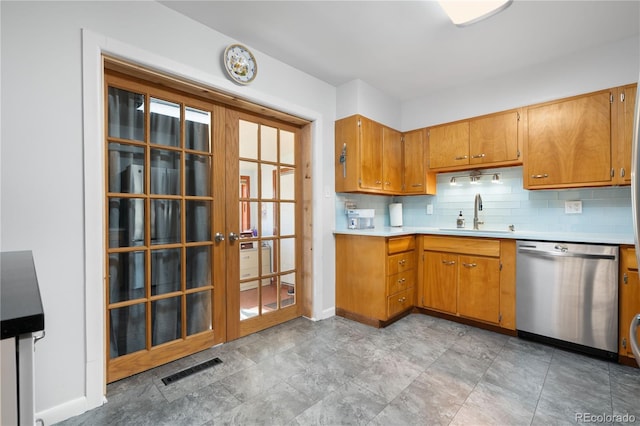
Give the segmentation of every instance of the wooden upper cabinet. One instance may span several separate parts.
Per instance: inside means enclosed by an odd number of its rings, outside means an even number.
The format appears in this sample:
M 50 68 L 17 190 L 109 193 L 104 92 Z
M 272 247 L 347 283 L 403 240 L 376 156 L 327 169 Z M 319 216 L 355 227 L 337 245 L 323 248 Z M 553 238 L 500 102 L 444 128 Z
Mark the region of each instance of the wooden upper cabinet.
M 365 192 L 369 190 L 373 192 L 380 192 L 382 188 L 382 125 L 359 115 L 355 115 L 335 121 L 335 192 Z
M 427 170 L 427 160 L 426 156 L 427 148 L 427 144 L 426 129 L 417 129 L 403 134 L 403 192 L 409 194 L 436 194 L 436 174 Z
M 359 167 L 361 171 L 359 188 L 366 189 L 383 190 L 382 172 L 383 152 L 383 127 L 377 123 L 364 117 L 360 117 L 360 129 L 361 135 L 359 139 L 359 147 L 361 155 Z
M 486 165 L 499 163 L 512 162 L 516 164 L 521 162 L 520 148 L 519 144 L 521 131 L 519 126 L 520 120 L 520 112 L 515 110 L 489 115 L 470 120 L 469 129 L 469 163 L 473 165 Z
M 408 145 L 405 141 L 404 134 L 360 115 L 355 115 L 335 121 L 335 192 L 353 192 L 400 195 L 405 194 L 435 194 L 436 178 L 434 173 L 428 173 L 425 167 L 426 159 L 424 129 L 408 132 Z M 410 184 L 404 181 L 410 178 Z M 403 188 L 409 188 L 408 192 Z
M 403 164 L 402 153 L 402 133 L 387 127 L 383 127 L 382 132 L 382 178 L 383 190 L 395 193 L 402 193 L 402 183 L 403 173 L 402 168 Z
M 524 141 L 524 187 L 532 189 L 611 185 L 612 181 L 612 105 L 614 90 L 605 90 L 589 94 L 531 106 L 526 109 L 526 127 Z
M 617 95 L 614 101 L 614 106 L 616 110 L 617 124 L 614 141 L 617 146 L 617 155 L 616 166 L 614 169 L 614 179 L 616 184 L 621 185 L 629 185 L 631 182 L 631 170 L 632 146 L 634 119 L 634 114 L 637 92 L 637 84 L 632 84 L 617 88 Z
M 521 137 L 520 110 L 511 110 L 497 113 L 457 122 L 432 127 L 428 129 L 429 139 L 429 169 L 440 171 L 459 170 L 482 167 L 517 165 L 522 163 L 520 145 Z
M 428 129 L 429 145 L 429 168 L 433 170 L 438 169 L 450 168 L 460 166 L 464 166 L 469 164 L 469 121 L 464 121 L 435 126 Z

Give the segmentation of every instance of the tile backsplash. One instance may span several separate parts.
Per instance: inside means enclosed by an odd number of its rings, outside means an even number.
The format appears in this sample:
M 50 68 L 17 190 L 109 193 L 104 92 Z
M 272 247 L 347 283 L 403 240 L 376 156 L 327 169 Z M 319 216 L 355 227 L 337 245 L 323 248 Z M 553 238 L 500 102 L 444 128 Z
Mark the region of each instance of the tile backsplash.
M 482 194 L 483 208 L 478 217 L 485 223 L 480 228 L 491 229 L 506 229 L 510 225 L 514 225 L 516 230 L 537 231 L 619 234 L 633 234 L 630 187 L 581 188 L 562 190 L 523 190 L 522 166 L 484 170 L 477 184 L 470 184 L 469 171 L 437 174 L 437 196 L 386 196 L 340 193 L 336 194 L 336 229 L 347 229 L 345 201 L 353 202 L 360 208 L 376 209 L 375 228 L 389 226 L 388 204 L 400 201 L 403 205 L 403 225 L 426 227 L 456 227 L 456 218 L 461 210 L 466 220 L 466 227 L 472 227 L 475 194 Z M 582 213 L 565 213 L 565 201 L 582 201 Z M 500 175 L 500 184 L 491 183 L 494 172 Z M 456 177 L 457 185 L 450 185 L 450 177 Z M 433 210 L 433 214 L 427 214 L 429 204 Z

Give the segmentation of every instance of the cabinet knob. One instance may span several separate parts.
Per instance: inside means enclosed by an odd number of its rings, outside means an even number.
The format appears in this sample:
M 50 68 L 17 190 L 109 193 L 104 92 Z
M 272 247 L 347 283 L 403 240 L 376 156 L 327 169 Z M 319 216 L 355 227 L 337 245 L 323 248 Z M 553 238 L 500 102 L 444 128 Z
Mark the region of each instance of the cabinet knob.
M 214 238 L 217 243 L 221 242 L 225 240 L 225 238 L 223 234 L 219 232 L 217 232 Z
M 399 298 L 398 301 L 398 302 L 403 303 L 406 301 L 406 297 L 401 297 L 403 298 Z

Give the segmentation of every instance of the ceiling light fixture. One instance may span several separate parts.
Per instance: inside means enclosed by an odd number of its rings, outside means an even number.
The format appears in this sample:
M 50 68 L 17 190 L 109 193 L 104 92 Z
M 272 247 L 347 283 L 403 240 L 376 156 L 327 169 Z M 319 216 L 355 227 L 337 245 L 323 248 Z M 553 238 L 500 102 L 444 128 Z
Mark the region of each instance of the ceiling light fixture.
M 513 0 L 438 0 L 441 6 L 455 25 L 460 26 L 467 26 L 485 19 L 505 9 L 511 4 Z

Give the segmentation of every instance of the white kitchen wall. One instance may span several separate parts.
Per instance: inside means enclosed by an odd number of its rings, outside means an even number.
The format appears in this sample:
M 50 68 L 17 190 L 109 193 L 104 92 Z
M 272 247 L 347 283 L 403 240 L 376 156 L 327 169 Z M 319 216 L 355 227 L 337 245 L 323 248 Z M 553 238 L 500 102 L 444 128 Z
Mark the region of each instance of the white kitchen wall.
M 402 104 L 402 127 L 396 130 L 406 131 L 438 124 L 557 99 L 631 83 L 638 81 L 640 70 L 640 38 L 632 37 L 603 45 L 552 61 L 470 85 L 443 89 L 426 97 L 407 101 Z
M 103 280 L 103 263 L 86 265 L 87 235 L 102 236 L 100 205 L 85 217 L 85 200 L 99 200 L 103 186 L 84 179 L 87 174 L 101 175 L 102 162 L 84 164 L 86 154 L 99 151 L 103 142 L 100 137 L 88 140 L 83 136 L 88 122 L 83 115 L 83 106 L 92 118 L 101 117 L 99 110 L 86 107 L 100 92 L 100 74 L 82 75 L 85 60 L 99 68 L 100 48 L 135 55 L 124 58 L 136 61 L 138 52 L 146 60 L 192 75 L 193 79 L 235 95 L 272 107 L 313 119 L 313 193 L 318 195 L 313 198 L 314 292 L 314 316 L 321 318 L 332 314 L 334 307 L 334 263 L 334 248 L 332 232 L 335 217 L 321 213 L 333 209 L 333 152 L 333 132 L 336 103 L 336 88 L 254 50 L 261 72 L 252 86 L 236 86 L 226 78 L 220 60 L 223 49 L 233 40 L 177 13 L 154 1 L 79 2 L 46 2 L 0 1 L 0 27 L 2 43 L 1 80 L 1 154 L 0 227 L 2 251 L 33 250 L 45 312 L 46 338 L 38 343 L 35 357 L 36 379 L 36 415 L 49 424 L 80 413 L 100 403 L 103 390 L 103 367 L 98 359 L 90 359 L 97 350 L 86 343 L 96 342 L 99 352 L 104 336 L 91 334 L 97 318 L 102 318 L 101 308 L 87 309 L 85 294 L 102 292 Z M 94 82 L 95 91 L 87 94 L 82 83 L 88 80 Z M 89 30 L 93 37 L 83 39 L 83 29 Z
M 339 119 L 356 114 L 360 114 L 395 129 L 400 129 L 402 125 L 402 114 L 401 102 L 389 96 L 383 92 L 361 80 L 356 79 L 342 85 L 337 88 L 337 103 L 336 118 Z
M 442 173 L 437 176 L 437 196 L 407 196 L 397 197 L 354 194 L 339 194 L 336 198 L 336 226 L 340 229 L 346 229 L 347 223 L 344 207 L 345 200 L 355 202 L 359 208 L 373 208 L 376 212 L 375 227 L 389 226 L 388 204 L 400 201 L 403 205 L 403 225 L 413 227 L 456 228 L 456 218 L 461 210 L 466 220 L 466 227 L 472 227 L 475 194 L 481 194 L 483 208 L 478 217 L 485 222 L 480 228 L 506 230 L 509 225 L 514 225 L 516 230 L 543 232 L 569 232 L 632 235 L 631 198 L 630 187 L 587 188 L 560 190 L 525 190 L 522 186 L 522 167 L 512 167 L 484 170 L 478 185 L 469 184 L 468 172 Z M 565 200 L 582 200 L 582 214 L 565 214 Z M 491 173 L 499 173 L 502 184 L 492 184 Z M 457 176 L 458 185 L 452 187 L 449 181 L 452 176 Z M 433 214 L 427 214 L 427 207 L 430 203 L 433 207 Z

